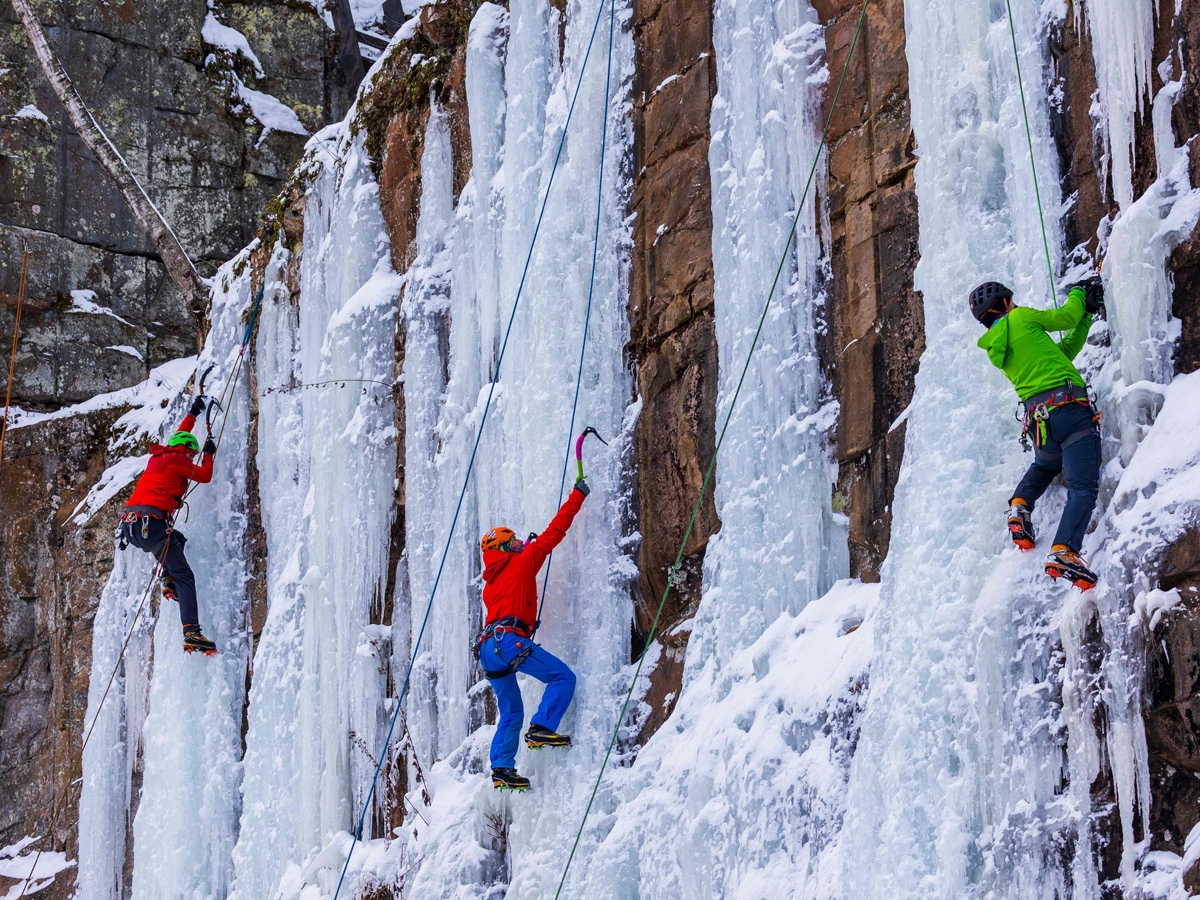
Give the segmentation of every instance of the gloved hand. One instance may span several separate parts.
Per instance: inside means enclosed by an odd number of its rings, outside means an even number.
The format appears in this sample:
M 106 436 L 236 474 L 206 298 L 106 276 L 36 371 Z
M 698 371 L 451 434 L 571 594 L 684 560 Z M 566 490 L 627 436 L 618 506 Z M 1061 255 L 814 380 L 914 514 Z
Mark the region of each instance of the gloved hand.
M 1099 275 L 1095 275 L 1072 285 L 1070 289 L 1081 288 L 1085 291 L 1085 311 L 1090 315 L 1095 315 L 1104 307 L 1104 291 L 1102 279 Z
M 207 455 L 215 455 L 217 450 L 217 446 L 211 435 L 210 435 L 205 442 L 202 449 L 203 453 Z
M 590 488 L 583 477 L 575 481 L 574 489 L 579 491 L 585 498 L 590 495 Z
M 193 400 L 189 410 L 189 414 L 194 417 L 198 417 L 206 410 L 206 402 L 203 395 L 199 395 Z

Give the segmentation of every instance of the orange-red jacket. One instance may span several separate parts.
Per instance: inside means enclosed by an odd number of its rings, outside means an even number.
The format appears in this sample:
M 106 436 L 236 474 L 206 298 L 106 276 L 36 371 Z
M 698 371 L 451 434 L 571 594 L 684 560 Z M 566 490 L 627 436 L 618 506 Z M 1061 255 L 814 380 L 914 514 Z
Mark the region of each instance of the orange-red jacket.
M 538 592 L 536 576 L 547 557 L 564 538 L 583 502 L 584 494 L 573 489 L 568 498 L 545 530 L 534 540 L 526 544 L 520 553 L 511 553 L 496 549 L 485 551 L 483 555 L 485 584 L 482 596 L 487 610 L 486 623 L 509 617 L 514 617 L 531 626 L 536 625 Z
M 205 483 L 211 482 L 213 470 L 213 455 L 205 454 L 199 467 L 191 462 L 192 452 L 186 447 L 169 447 L 158 444 L 151 446 L 151 458 L 126 506 L 152 506 L 169 513 L 179 508 L 190 481 Z M 196 419 L 189 414 L 181 423 L 178 430 L 191 431 Z

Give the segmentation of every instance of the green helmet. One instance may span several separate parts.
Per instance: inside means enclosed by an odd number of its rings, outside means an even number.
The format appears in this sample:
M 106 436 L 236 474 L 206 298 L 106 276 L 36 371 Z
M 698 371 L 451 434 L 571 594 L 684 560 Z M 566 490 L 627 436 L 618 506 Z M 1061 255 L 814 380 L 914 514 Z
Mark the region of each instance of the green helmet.
M 193 452 L 199 451 L 199 443 L 196 437 L 190 432 L 179 430 L 172 435 L 168 442 L 168 447 L 186 446 Z

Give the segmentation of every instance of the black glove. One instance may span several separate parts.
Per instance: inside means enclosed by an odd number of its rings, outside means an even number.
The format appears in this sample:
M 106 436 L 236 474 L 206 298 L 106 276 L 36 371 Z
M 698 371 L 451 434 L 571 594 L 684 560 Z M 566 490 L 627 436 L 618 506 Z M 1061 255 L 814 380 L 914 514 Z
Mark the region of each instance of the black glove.
M 210 435 L 205 442 L 202 449 L 203 453 L 207 455 L 215 455 L 218 447 Z
M 590 488 L 583 477 L 575 481 L 574 489 L 578 491 L 586 498 L 590 493 Z
M 1102 279 L 1098 274 L 1072 285 L 1070 289 L 1080 288 L 1085 291 L 1085 311 L 1090 315 L 1096 315 L 1104 306 L 1104 291 Z
M 193 417 L 198 417 L 206 410 L 206 401 L 202 394 L 193 400 L 188 413 Z

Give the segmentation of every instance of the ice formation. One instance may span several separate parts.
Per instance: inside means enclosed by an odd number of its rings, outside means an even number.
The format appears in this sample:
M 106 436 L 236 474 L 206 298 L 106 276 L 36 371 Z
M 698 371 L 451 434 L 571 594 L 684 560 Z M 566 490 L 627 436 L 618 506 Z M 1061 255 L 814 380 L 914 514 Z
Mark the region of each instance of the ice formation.
M 238 360 L 252 284 L 245 254 L 220 270 L 202 369 L 215 362 L 214 383 L 248 366 L 229 398 L 216 479 L 198 491 L 184 530 L 199 583 L 203 622 L 223 652 L 211 661 L 181 655 L 175 609 L 143 610 L 83 761 L 79 897 L 330 898 L 352 847 L 345 897 L 378 885 L 425 897 L 553 896 L 629 682 L 633 528 L 629 439 L 639 411 L 627 367 L 633 56 L 630 3 L 617 2 L 607 99 L 608 17 L 598 0 L 568 4 L 560 59 L 558 8 L 545 0 L 512 0 L 508 9 L 483 2 L 470 25 L 465 55 L 472 169 L 457 199 L 449 113 L 433 101 L 422 146 L 420 211 L 408 271 L 395 272 L 363 137 L 345 123 L 323 130 L 309 145 L 298 297 L 291 292 L 294 247 L 269 248 L 256 341 Z M 810 4 L 717 0 L 713 13 L 717 88 L 710 124 L 720 421 L 726 415 L 781 252 L 783 274 L 717 463 L 715 489 L 722 529 L 709 545 L 679 699 L 668 721 L 633 754 L 640 711 L 623 727 L 565 887 L 564 896 L 804 898 L 1101 896 L 1091 852 L 1089 787 L 1104 758 L 1112 767 L 1124 827 L 1124 882 L 1171 900 L 1186 860 L 1160 853 L 1138 870 L 1132 817 L 1145 814 L 1147 765 L 1138 704 L 1141 629 L 1165 606 L 1147 567 L 1195 514 L 1195 375 L 1172 383 L 1169 254 L 1200 213 L 1169 119 L 1180 84 L 1170 70 L 1152 104 L 1158 179 L 1137 201 L 1125 198 L 1133 117 L 1146 84 L 1144 28 L 1122 29 L 1116 3 L 1087 5 L 1119 214 L 1102 236 L 1112 306 L 1083 358 L 1105 413 L 1104 506 L 1087 545 L 1104 580 L 1089 599 L 1044 582 L 1039 560 L 1017 554 L 996 522 L 1021 471 L 1008 383 L 983 360 L 963 297 L 981 279 L 1002 278 L 1031 306 L 1052 302 L 1032 172 L 1037 169 L 1056 278 L 1075 278 L 1084 266 L 1066 269 L 1042 9 L 1013 4 L 1035 154 L 1030 160 L 1005 9 L 983 0 L 908 0 L 905 5 L 922 258 L 916 273 L 927 329 L 881 587 L 848 581 L 845 525 L 831 512 L 829 438 L 837 416 L 815 355 L 829 275 L 821 161 L 802 207 L 828 89 L 824 32 Z M 557 505 L 587 297 L 598 186 L 601 236 L 576 430 L 592 424 L 612 445 L 588 444 L 585 463 L 594 492 L 552 564 L 540 641 L 584 676 L 564 727 L 577 741 L 568 757 L 519 756 L 539 790 L 516 799 L 492 793 L 487 781 L 487 688 L 468 649 L 482 618 L 477 535 L 490 524 L 539 531 Z M 97 610 L 88 718 L 91 722 L 153 568 L 132 548 L 119 554 Z M 193 358 L 157 370 L 148 384 L 91 405 L 135 404 L 121 433 L 165 435 L 181 415 Z M 440 567 L 441 575 L 393 746 L 378 756 Z M 136 456 L 109 471 L 75 515 L 88 516 L 138 473 Z M 597 14 L 602 15 L 552 190 L 549 177 Z M 549 196 L 502 365 L 498 359 L 544 197 Z M 266 535 L 266 568 L 259 573 L 245 546 L 253 515 Z M 359 844 L 350 836 L 379 763 L 383 773 Z M 266 618 L 256 642 L 249 622 L 251 593 L 266 598 Z M 604 182 L 597 186 L 605 99 L 610 104 Z M 1062 508 L 1058 488 L 1038 508 L 1042 529 Z M 381 814 L 384 804 L 405 804 L 404 824 L 390 830 Z M 132 885 L 122 884 L 130 828 L 134 859 Z M 1153 22 L 1153 0 L 1138 0 L 1136 22 Z M 402 526 L 404 554 L 392 557 L 393 530 Z M 1106 746 L 1091 723 L 1103 708 Z M 527 708 L 541 689 L 524 681 Z
M 1026 462 L 1017 450 L 1011 387 L 977 349 L 978 328 L 963 300 L 974 285 L 991 277 L 1009 284 L 1022 304 L 1049 306 L 1050 293 L 1008 20 L 992 4 L 928 1 L 905 3 L 913 129 L 916 139 L 921 258 L 914 279 L 924 298 L 926 343 L 908 420 L 905 455 L 893 506 L 892 540 L 884 569 L 869 698 L 851 776 L 846 832 L 845 895 L 856 898 L 997 896 L 1011 898 L 1064 894 L 1064 862 L 1052 848 L 1064 845 L 1069 816 L 1059 797 L 1062 781 L 1052 620 L 1066 592 L 1045 587 L 1038 560 L 1020 557 L 996 523 Z M 1013 4 L 1041 188 L 1047 208 L 1056 209 L 1057 162 L 1049 129 L 1036 8 Z M 1061 226 L 1053 217 L 1047 223 L 1053 258 L 1061 258 Z M 1042 502 L 1039 523 L 1059 512 L 1051 502 Z M 1076 865 L 1087 865 L 1091 855 L 1079 853 Z

